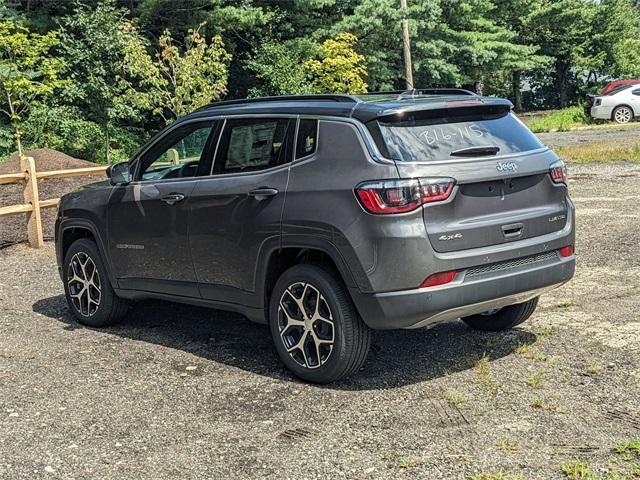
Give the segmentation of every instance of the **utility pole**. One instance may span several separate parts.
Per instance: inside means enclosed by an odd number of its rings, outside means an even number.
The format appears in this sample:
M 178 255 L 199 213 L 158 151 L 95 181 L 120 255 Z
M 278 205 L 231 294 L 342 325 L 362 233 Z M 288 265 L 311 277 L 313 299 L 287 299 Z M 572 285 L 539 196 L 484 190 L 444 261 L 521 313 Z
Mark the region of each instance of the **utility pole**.
M 407 14 L 407 0 L 400 0 L 400 4 L 403 15 L 402 25 L 403 45 L 406 79 L 406 86 L 407 90 L 413 90 L 414 86 L 413 79 L 411 55 L 410 44 L 409 28 Z

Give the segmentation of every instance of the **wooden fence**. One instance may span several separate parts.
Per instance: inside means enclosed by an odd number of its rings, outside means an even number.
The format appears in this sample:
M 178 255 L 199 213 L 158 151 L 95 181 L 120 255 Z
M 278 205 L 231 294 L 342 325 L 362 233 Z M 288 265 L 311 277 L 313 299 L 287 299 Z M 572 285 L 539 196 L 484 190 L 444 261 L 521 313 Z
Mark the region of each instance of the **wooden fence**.
M 60 198 L 40 200 L 38 190 L 38 180 L 95 175 L 104 175 L 108 166 L 93 167 L 37 172 L 34 159 L 30 157 L 21 158 L 21 173 L 0 174 L 0 184 L 19 183 L 24 182 L 24 204 L 0 206 L 0 217 L 10 215 L 26 213 L 27 220 L 26 225 L 28 240 L 30 245 L 35 248 L 41 248 L 44 243 L 40 209 L 57 207 Z

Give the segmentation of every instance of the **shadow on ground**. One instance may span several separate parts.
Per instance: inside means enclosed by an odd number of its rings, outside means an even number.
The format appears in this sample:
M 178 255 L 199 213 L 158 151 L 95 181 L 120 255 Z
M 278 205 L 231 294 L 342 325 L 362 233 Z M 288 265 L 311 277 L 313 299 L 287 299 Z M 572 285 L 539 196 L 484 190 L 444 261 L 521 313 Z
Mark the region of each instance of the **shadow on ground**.
M 160 301 L 146 301 L 134 304 L 120 325 L 100 330 L 113 335 L 182 350 L 214 362 L 219 362 L 257 374 L 288 381 L 296 381 L 281 364 L 273 347 L 268 327 L 250 322 L 240 315 L 226 312 Z M 537 337 L 532 333 L 517 329 L 501 333 L 476 332 L 460 321 L 452 321 L 435 325 L 428 329 L 375 332 L 370 353 L 363 370 L 352 378 L 324 387 L 345 390 L 371 390 L 392 388 L 432 379 L 471 368 L 486 352 L 492 360 L 511 354 L 518 345 L 534 343 Z M 65 323 L 64 329 L 70 332 L 83 328 L 68 310 L 64 295 L 39 300 L 33 304 L 33 311 Z

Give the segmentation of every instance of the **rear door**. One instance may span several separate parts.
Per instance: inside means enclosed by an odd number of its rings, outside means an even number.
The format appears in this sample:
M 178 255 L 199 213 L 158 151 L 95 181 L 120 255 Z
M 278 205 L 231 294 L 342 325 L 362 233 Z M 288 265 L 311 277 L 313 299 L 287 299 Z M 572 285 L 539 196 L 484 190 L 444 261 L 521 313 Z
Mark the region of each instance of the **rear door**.
M 226 119 L 217 146 L 212 175 L 199 180 L 191 196 L 189 218 L 189 242 L 201 294 L 206 299 L 247 304 L 251 301 L 255 285 L 256 263 L 260 250 L 274 245 L 279 246 L 281 231 L 281 218 L 293 149 L 296 121 L 296 117 L 269 117 L 235 118 Z
M 389 156 L 395 159 L 401 178 L 433 178 L 452 177 L 456 182 L 453 194 L 445 201 L 424 206 L 424 220 L 427 233 L 433 247 L 437 252 L 448 252 L 506 243 L 542 235 L 560 230 L 566 225 L 568 209 L 565 184 L 555 184 L 549 175 L 550 165 L 558 159 L 505 106 L 485 106 L 449 108 L 445 110 L 415 112 L 403 118 L 380 118 L 376 124 Z

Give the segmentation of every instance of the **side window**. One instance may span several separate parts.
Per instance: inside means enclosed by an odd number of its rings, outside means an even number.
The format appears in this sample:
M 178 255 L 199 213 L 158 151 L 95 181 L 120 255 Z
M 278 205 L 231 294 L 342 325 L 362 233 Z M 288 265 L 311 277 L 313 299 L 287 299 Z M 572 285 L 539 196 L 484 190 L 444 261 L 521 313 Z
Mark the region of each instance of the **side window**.
M 287 118 L 261 118 L 259 119 L 228 119 L 220 140 L 214 166 L 214 173 L 229 173 L 261 170 L 285 164 L 291 162 L 295 120 Z
M 309 119 L 301 119 L 299 123 L 296 147 L 296 159 L 308 156 L 314 153 L 317 147 L 318 121 Z
M 636 96 L 640 96 L 640 89 L 635 89 L 637 90 L 633 90 L 632 93 L 632 94 Z
M 196 175 L 199 163 L 202 157 L 213 126 L 213 121 L 191 123 L 178 128 L 171 132 L 142 157 L 141 163 L 140 180 L 160 180 L 176 178 L 192 177 Z

